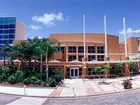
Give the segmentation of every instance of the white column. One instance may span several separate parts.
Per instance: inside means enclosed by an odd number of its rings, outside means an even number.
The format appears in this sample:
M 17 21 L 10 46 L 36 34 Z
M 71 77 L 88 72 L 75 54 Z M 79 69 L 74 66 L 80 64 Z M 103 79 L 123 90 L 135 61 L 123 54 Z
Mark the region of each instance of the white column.
M 106 16 L 104 16 L 104 29 L 105 41 L 105 56 L 108 57 L 108 48 L 107 39 L 107 35 L 106 22 Z
M 125 57 L 128 57 L 127 47 L 127 43 L 126 32 L 126 21 L 124 16 L 123 19 L 123 26 L 124 36 L 125 48 Z
M 86 58 L 86 41 L 85 34 L 86 36 L 85 31 L 85 14 L 83 14 L 83 40 L 84 52 L 84 58 Z

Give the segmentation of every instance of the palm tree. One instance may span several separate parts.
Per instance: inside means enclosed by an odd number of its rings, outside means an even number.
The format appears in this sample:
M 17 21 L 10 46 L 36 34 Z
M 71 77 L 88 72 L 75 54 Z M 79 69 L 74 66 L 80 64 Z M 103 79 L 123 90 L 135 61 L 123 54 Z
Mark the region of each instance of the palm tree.
M 10 48 L 8 44 L 6 44 L 0 49 L 2 49 L 3 61 L 3 66 L 5 66 L 6 58 L 7 56 L 8 58 L 9 50 Z
M 48 79 L 48 61 L 57 50 L 59 45 L 59 42 L 56 40 L 47 38 L 43 38 L 41 39 L 37 37 L 33 38 L 35 39 L 28 39 L 29 43 L 31 44 L 34 49 L 32 53 L 32 58 L 34 59 L 38 59 L 40 55 L 40 67 L 41 77 L 42 79 L 43 65 L 43 58 L 45 58 L 46 68 L 46 83 Z M 34 66 L 35 64 L 37 62 L 34 62 Z
M 59 42 L 57 40 L 53 39 L 43 39 L 46 40 L 47 44 L 46 42 L 46 49 L 45 47 L 46 51 L 46 84 L 48 80 L 48 67 L 49 69 L 48 65 L 48 61 L 52 56 L 55 52 L 57 52 L 59 44 Z

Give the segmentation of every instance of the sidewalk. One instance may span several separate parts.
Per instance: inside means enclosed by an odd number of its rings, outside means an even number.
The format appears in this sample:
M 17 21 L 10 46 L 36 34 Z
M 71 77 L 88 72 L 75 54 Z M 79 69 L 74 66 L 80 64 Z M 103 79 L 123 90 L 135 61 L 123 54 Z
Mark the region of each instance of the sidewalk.
M 25 87 L 27 88 L 21 87 L 12 87 L 4 86 L 0 86 L 0 93 L 11 94 L 19 95 L 34 96 L 48 96 L 56 89 L 54 88 L 40 88 L 34 87 L 36 88 L 30 87 Z

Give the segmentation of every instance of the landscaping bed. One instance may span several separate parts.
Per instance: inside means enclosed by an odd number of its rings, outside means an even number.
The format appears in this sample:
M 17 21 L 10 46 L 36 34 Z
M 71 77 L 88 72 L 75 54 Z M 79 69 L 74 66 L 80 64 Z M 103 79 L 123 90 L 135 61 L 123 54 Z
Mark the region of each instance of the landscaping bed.
M 44 75 L 46 74 L 42 74 L 39 72 L 26 69 L 27 70 L 18 70 L 14 71 L 9 67 L 0 66 L 0 85 L 7 86 L 20 86 L 18 87 L 22 86 L 23 87 L 25 85 L 29 87 L 53 87 L 57 86 L 59 82 L 63 79 L 63 74 L 60 70 L 56 69 L 54 69 L 50 71 L 48 80 L 46 82 L 46 77 Z

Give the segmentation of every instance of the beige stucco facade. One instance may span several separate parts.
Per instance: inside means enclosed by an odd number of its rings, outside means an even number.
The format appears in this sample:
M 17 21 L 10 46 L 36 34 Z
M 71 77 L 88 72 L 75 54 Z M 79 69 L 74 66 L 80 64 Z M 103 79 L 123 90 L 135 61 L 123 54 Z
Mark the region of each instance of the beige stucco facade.
M 25 38 L 25 27 L 23 23 L 17 22 L 16 25 L 16 31 L 15 36 L 15 40 L 24 40 Z
M 96 67 L 94 66 L 103 65 L 94 63 L 99 61 L 100 61 L 99 56 L 104 56 L 104 60 L 103 58 L 101 61 L 105 61 L 105 37 L 104 34 L 100 33 L 86 33 L 86 38 L 85 36 L 86 42 L 86 63 L 82 61 L 79 60 L 78 57 L 81 56 L 83 57 L 84 53 L 79 53 L 78 48 L 79 46 L 83 46 L 83 34 L 81 33 L 63 33 L 61 34 L 51 34 L 49 37 L 49 38 L 58 40 L 60 42 L 60 46 L 63 47 L 63 52 L 61 51 L 55 53 L 52 59 L 56 61 L 53 62 L 53 61 L 49 63 L 50 67 L 60 67 L 63 69 L 65 76 L 65 78 L 71 78 L 71 75 L 72 77 L 74 72 L 74 76 L 76 76 L 73 69 L 77 69 L 80 70 L 81 74 L 82 75 L 78 74 L 80 76 L 85 76 L 89 75 L 90 69 Z M 119 61 L 124 60 L 126 59 L 124 49 L 125 49 L 124 44 L 119 42 L 119 37 L 117 36 L 108 34 L 107 36 L 108 56 L 110 61 Z M 139 38 L 136 38 L 132 37 L 127 39 L 128 56 L 131 56 L 136 53 L 139 53 L 140 48 L 139 45 Z M 88 52 L 88 48 L 89 46 L 93 46 L 95 47 L 95 51 L 94 53 L 90 53 Z M 76 51 L 71 53 L 70 51 L 69 53 L 69 47 L 72 47 L 70 46 L 76 47 Z M 103 46 L 104 48 L 104 52 L 100 53 L 99 53 L 97 48 L 101 46 Z M 93 56 L 91 55 L 95 56 L 95 59 L 89 61 L 89 56 Z M 69 57 L 69 56 L 77 56 L 71 61 Z M 57 59 L 60 62 L 56 62 Z M 92 61 L 93 63 L 91 63 Z

